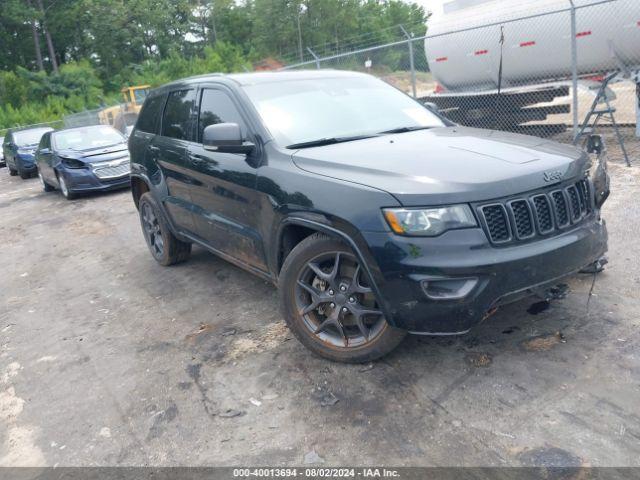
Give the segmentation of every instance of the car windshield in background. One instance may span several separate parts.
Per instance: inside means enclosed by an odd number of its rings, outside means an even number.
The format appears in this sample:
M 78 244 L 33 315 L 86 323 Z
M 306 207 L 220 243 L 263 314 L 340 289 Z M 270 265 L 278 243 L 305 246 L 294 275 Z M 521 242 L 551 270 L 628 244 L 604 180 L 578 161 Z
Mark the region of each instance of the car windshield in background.
M 106 126 L 95 127 L 79 128 L 70 130 L 57 132 L 54 137 L 54 141 L 56 148 L 62 150 L 66 149 L 81 150 L 87 150 L 109 146 L 125 142 L 125 140 L 122 134 L 113 128 Z
M 342 141 L 395 131 L 409 131 L 414 129 L 445 126 L 443 121 L 416 101 L 380 80 L 365 77 L 310 79 L 248 85 L 244 89 L 271 133 L 279 144 L 292 147 L 301 144 L 318 142 L 322 144 L 335 143 L 328 140 Z
M 14 141 L 17 146 L 26 146 L 35 145 L 39 143 L 42 135 L 51 130 L 46 128 L 41 128 L 37 129 L 33 129 L 20 131 L 14 133 Z

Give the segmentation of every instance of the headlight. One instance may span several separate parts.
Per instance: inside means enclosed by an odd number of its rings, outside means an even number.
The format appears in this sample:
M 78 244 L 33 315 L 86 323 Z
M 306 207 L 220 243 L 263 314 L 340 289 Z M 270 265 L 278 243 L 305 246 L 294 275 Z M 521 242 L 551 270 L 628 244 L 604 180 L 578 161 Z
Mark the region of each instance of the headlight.
M 401 235 L 416 236 L 436 236 L 448 230 L 475 227 L 477 223 L 470 209 L 467 205 L 457 205 L 444 207 L 421 209 L 383 209 L 384 216 L 392 230 L 396 233 Z
M 79 160 L 67 158 L 61 158 L 62 163 L 67 167 L 70 168 L 74 169 L 85 168 L 86 164 L 83 162 Z

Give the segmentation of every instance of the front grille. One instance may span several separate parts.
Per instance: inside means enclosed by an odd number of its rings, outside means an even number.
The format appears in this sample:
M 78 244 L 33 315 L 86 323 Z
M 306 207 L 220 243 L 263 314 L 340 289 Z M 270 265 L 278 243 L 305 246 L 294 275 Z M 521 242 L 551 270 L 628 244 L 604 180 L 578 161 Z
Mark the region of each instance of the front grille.
M 554 228 L 554 226 L 551 209 L 549 200 L 546 195 L 542 194 L 533 197 L 533 201 L 538 227 L 538 231 L 543 234 L 551 232 Z
M 586 180 L 582 180 L 576 184 L 578 191 L 579 198 L 580 202 L 580 207 L 581 215 L 585 215 L 588 211 L 590 209 L 589 186 L 588 182 Z
M 511 237 L 509 229 L 509 223 L 505 208 L 501 205 L 490 205 L 482 207 L 483 215 L 493 242 L 500 243 L 508 241 Z
M 111 179 L 125 176 L 130 174 L 130 162 L 131 161 L 127 160 L 117 165 L 101 164 L 97 164 L 93 166 L 93 170 L 95 175 L 100 179 Z
M 517 200 L 509 203 L 509 207 L 513 215 L 513 220 L 515 224 L 515 231 L 518 238 L 523 239 L 531 237 L 535 233 L 533 221 L 530 208 L 526 200 Z
M 572 222 L 579 220 L 580 216 L 580 203 L 577 189 L 574 185 L 566 189 L 569 196 L 571 211 L 571 216 Z
M 568 225 L 570 220 L 569 217 L 568 206 L 567 201 L 563 192 L 561 191 L 555 191 L 551 193 L 552 203 L 553 201 L 553 207 L 556 213 L 556 219 L 558 227 L 562 228 Z
M 511 198 L 485 205 L 480 205 L 478 209 L 491 242 L 501 244 L 527 240 L 542 236 L 548 236 L 559 233 L 560 230 L 583 220 L 592 212 L 592 190 L 588 180 L 584 179 L 560 189 L 539 191 L 520 198 Z

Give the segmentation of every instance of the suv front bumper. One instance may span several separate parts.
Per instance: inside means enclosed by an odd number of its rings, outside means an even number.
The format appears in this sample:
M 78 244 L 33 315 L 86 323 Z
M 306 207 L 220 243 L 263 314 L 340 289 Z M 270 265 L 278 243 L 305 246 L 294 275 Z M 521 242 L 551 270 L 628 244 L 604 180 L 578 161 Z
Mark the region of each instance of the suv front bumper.
M 401 237 L 390 233 L 376 233 L 368 232 L 363 235 L 379 268 L 373 273 L 390 323 L 397 327 L 416 333 L 441 335 L 466 333 L 470 328 L 481 322 L 494 307 L 522 297 L 533 295 L 561 279 L 578 271 L 602 257 L 607 249 L 607 232 L 605 222 L 594 217 L 559 235 L 527 243 L 503 247 L 491 246 L 482 229 L 453 230 L 434 238 Z

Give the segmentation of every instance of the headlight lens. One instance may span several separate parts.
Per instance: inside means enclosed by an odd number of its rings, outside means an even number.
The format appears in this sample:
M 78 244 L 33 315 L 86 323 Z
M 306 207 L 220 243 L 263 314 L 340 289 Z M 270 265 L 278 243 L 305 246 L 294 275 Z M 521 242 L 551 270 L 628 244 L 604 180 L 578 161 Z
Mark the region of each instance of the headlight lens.
M 456 205 L 452 206 L 423 209 L 383 209 L 384 216 L 392 230 L 396 233 L 401 235 L 416 236 L 436 236 L 448 230 L 475 227 L 477 223 L 468 205 Z
M 81 168 L 85 168 L 85 163 L 79 160 L 67 158 L 61 158 L 62 163 L 67 167 L 69 168 L 73 168 L 77 169 Z

